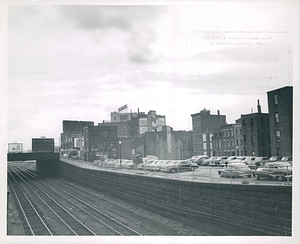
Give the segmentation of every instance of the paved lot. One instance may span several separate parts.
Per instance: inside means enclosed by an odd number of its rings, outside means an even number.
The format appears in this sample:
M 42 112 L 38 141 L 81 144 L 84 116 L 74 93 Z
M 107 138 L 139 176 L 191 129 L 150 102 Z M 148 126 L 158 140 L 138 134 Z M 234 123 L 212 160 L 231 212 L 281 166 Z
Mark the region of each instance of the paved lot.
M 150 177 L 170 178 L 171 179 L 190 181 L 199 182 L 222 183 L 227 184 L 240 184 L 263 185 L 292 185 L 292 182 L 284 182 L 273 180 L 263 180 L 265 179 L 256 180 L 255 177 L 247 178 L 248 177 L 236 178 L 226 178 L 218 176 L 218 170 L 220 167 L 201 166 L 194 171 L 182 172 L 178 173 L 174 173 L 154 172 L 145 170 L 125 169 L 102 167 L 96 163 L 94 163 L 78 160 L 66 159 L 64 158 L 60 160 L 71 163 L 80 167 L 93 169 L 98 170 L 107 170 L 111 171 L 128 173 L 133 174 L 144 175 Z

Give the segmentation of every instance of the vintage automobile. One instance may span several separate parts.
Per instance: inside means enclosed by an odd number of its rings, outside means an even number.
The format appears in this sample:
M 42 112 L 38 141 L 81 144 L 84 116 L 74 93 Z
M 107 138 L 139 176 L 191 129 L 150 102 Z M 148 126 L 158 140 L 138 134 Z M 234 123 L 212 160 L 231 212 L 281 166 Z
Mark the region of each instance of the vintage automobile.
M 122 168 L 131 169 L 133 168 L 133 160 L 124 160 L 123 162 L 122 160 L 121 166 Z
M 198 168 L 198 165 L 194 163 L 191 163 L 185 160 L 172 160 L 170 164 L 166 165 L 162 168 L 161 167 L 161 171 L 166 172 L 174 173 L 177 172 L 189 171 L 193 171 Z
M 210 166 L 219 166 L 221 164 L 222 160 L 225 160 L 229 157 L 227 156 L 221 156 L 214 158 L 207 164 Z
M 281 160 L 282 157 L 280 156 L 274 156 L 270 157 L 268 161 L 271 162 L 273 162 Z
M 154 166 L 155 168 L 156 164 L 160 163 L 162 160 L 154 160 L 156 161 L 152 161 L 151 163 L 145 165 L 144 168 L 144 169 L 148 170 L 152 170 Z
M 218 157 L 214 156 L 212 157 L 211 157 L 207 159 L 204 160 L 202 164 L 205 165 L 210 165 L 213 160 L 218 159 L 216 158 Z
M 281 181 L 289 179 L 292 179 L 292 166 L 287 162 L 282 162 L 278 161 L 276 162 L 271 162 L 263 164 L 262 166 L 256 169 L 255 176 L 257 180 L 261 179 L 262 178 L 271 179 L 275 179 Z
M 159 160 L 143 160 L 143 163 L 139 163 L 137 167 L 137 169 L 146 169 L 146 167 L 147 165 L 157 161 Z
M 243 163 L 232 163 L 220 169 L 218 169 L 218 173 L 220 176 L 221 177 L 229 177 L 234 178 L 243 177 L 245 176 L 249 178 L 252 176 L 252 172 L 250 168 L 246 165 Z
M 237 157 L 235 156 L 229 156 L 228 158 L 224 159 L 220 162 L 220 166 L 225 166 L 227 164 L 228 165 L 232 160 L 236 160 Z
M 203 165 L 203 161 L 209 158 L 208 156 L 204 155 L 200 155 L 198 156 L 194 156 L 191 158 L 186 161 L 188 161 L 192 163 L 196 163 L 198 166 Z
M 293 157 L 291 156 L 285 156 L 281 158 L 280 162 L 287 162 L 291 164 L 292 166 Z

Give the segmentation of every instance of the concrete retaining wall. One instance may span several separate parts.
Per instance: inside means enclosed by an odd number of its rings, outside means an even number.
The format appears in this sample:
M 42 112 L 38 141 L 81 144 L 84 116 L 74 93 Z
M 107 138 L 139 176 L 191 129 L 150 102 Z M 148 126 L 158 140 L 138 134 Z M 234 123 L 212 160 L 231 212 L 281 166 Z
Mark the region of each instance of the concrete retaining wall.
M 217 235 L 226 235 L 227 232 L 233 235 L 274 235 L 291 236 L 292 186 L 237 185 L 190 182 L 128 174 L 79 168 L 61 161 L 59 162 L 59 174 L 63 177 L 99 191 L 108 194 L 157 213 L 196 227 L 210 228 L 208 223 L 214 223 L 215 226 L 220 226 L 220 231 L 212 234 Z

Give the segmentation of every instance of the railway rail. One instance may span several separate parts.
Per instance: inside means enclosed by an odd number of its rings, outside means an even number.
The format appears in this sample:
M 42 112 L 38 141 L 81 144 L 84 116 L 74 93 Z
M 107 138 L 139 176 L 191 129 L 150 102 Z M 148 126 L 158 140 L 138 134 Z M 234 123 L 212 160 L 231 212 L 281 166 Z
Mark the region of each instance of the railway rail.
M 9 174 L 12 175 L 12 173 L 17 176 L 22 183 L 24 188 L 31 192 L 31 196 L 34 197 L 39 198 L 55 215 L 60 216 L 61 221 L 66 223 L 75 235 L 94 235 L 101 234 L 81 223 L 81 227 L 77 227 L 73 224 L 81 221 L 71 214 L 74 213 L 78 212 L 85 213 L 89 220 L 93 219 L 93 224 L 96 220 L 97 223 L 102 225 L 102 229 L 106 228 L 106 235 L 110 234 L 111 235 L 188 235 L 185 232 L 171 228 L 157 221 L 137 213 L 125 207 L 125 205 L 117 204 L 115 199 L 108 202 L 107 198 L 97 196 L 90 204 L 86 202 L 87 196 L 89 193 L 87 189 L 84 190 L 78 186 L 75 188 L 73 184 L 69 184 L 56 182 L 55 178 L 50 180 L 40 179 L 39 174 L 37 171 L 19 166 L 15 166 L 9 168 Z M 92 206 L 101 200 L 100 206 L 105 201 L 111 206 L 104 211 L 100 211 L 97 207 Z M 72 213 L 70 213 L 64 206 L 71 206 L 72 206 Z M 116 220 L 121 218 L 122 222 L 118 220 Z M 208 235 L 207 233 L 203 233 L 203 235 Z

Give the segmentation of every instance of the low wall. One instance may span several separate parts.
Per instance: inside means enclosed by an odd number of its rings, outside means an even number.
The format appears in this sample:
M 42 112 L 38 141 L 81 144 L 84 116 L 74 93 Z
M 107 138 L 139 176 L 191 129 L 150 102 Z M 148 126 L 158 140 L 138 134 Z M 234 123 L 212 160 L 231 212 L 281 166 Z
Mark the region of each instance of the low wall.
M 216 235 L 226 235 L 227 232 L 233 235 L 270 235 L 291 236 L 292 198 L 292 186 L 237 185 L 190 182 L 128 174 L 79 168 L 73 165 L 60 161 L 58 166 L 60 176 L 123 200 L 189 225 L 193 227 L 209 229 L 209 223 L 214 223 L 210 226 L 220 226 L 219 231 L 211 234 Z

